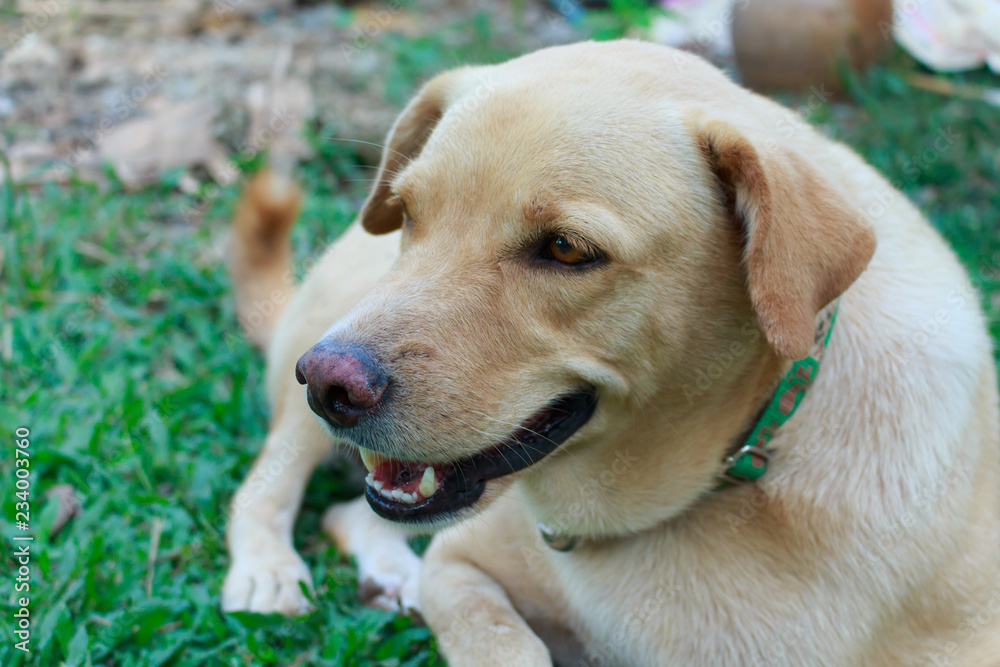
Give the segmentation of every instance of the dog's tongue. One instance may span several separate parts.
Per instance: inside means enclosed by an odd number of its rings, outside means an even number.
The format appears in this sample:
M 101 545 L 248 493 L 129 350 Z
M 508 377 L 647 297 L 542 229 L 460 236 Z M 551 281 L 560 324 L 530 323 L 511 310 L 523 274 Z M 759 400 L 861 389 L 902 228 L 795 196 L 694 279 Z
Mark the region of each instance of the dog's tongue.
M 398 489 L 404 492 L 415 492 L 418 488 L 425 470 L 429 467 L 426 463 L 403 462 L 394 459 L 390 459 L 379 464 L 371 471 L 374 479 L 382 482 L 385 488 L 392 490 Z

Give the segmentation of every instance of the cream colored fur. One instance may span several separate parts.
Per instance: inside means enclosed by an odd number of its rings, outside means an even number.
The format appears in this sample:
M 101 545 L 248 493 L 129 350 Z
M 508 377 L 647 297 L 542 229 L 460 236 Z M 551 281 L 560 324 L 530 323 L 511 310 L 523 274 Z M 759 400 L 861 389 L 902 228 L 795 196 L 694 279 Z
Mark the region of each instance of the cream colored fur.
M 397 398 L 385 448 L 402 459 L 448 462 L 491 446 L 543 404 L 583 381 L 597 386 L 601 402 L 593 418 L 556 453 L 520 473 L 490 482 L 478 508 L 435 536 L 420 575 L 420 607 L 452 665 L 831 665 L 1000 665 L 1000 420 L 992 348 L 974 290 L 952 252 L 916 209 L 857 155 L 808 127 L 792 113 L 731 83 L 701 59 L 662 47 L 625 41 L 550 48 L 498 66 L 460 69 L 432 80 L 403 113 L 390 135 L 379 179 L 357 223 L 328 250 L 297 291 L 270 339 L 268 392 L 275 415 L 263 452 L 237 499 L 228 535 L 233 562 L 222 593 L 225 608 L 295 613 L 307 607 L 296 582 L 309 576 L 291 543 L 291 529 L 305 482 L 333 442 L 309 411 L 292 369 L 298 357 L 324 335 L 364 341 L 389 361 Z M 723 456 L 759 409 L 790 362 L 807 351 L 817 310 L 842 294 L 837 324 L 818 377 L 794 417 L 777 432 L 770 470 L 760 483 L 712 492 Z M 332 510 L 325 525 L 390 597 L 412 605 L 417 567 L 400 531 L 376 519 L 358 502 Z M 513 251 L 532 227 L 555 222 L 576 231 L 609 255 L 605 268 L 572 275 L 530 266 Z M 539 539 L 539 521 L 583 540 L 572 553 L 552 552 Z

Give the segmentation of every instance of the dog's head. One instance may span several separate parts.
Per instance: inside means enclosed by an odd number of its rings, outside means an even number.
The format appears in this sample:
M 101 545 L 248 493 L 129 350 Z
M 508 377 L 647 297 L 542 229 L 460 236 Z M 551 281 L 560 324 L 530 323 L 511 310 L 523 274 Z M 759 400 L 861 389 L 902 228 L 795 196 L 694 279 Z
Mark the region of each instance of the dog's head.
M 580 535 L 598 535 L 643 529 L 678 512 L 713 485 L 723 454 L 757 409 L 788 359 L 805 357 L 813 338 L 815 314 L 856 280 L 874 252 L 874 233 L 844 197 L 779 131 L 788 112 L 735 86 L 708 64 L 673 50 L 630 42 L 552 48 L 497 66 L 459 69 L 436 77 L 406 107 L 390 133 L 375 185 L 361 212 L 361 223 L 374 235 L 402 229 L 402 254 L 390 273 L 300 360 L 297 371 L 314 409 L 339 436 L 355 442 L 372 471 L 367 497 L 379 515 L 411 523 L 450 520 L 485 502 L 517 477 L 538 518 Z

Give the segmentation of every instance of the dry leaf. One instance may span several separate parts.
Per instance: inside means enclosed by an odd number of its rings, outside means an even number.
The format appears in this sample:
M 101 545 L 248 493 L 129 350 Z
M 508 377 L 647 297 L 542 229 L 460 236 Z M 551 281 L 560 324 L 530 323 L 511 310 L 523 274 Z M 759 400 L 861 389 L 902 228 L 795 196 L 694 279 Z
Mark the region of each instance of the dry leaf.
M 75 490 L 73 486 L 68 484 L 61 484 L 50 488 L 46 495 L 49 498 L 55 498 L 59 503 L 56 517 L 52 525 L 51 536 L 56 535 L 65 525 L 71 518 L 79 514 L 81 510 L 81 506 L 76 496 Z

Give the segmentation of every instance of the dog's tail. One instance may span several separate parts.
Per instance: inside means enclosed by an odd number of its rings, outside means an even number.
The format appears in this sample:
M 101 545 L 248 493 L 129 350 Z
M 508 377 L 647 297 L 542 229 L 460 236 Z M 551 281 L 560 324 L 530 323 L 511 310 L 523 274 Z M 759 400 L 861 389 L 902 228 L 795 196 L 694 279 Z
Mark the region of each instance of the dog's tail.
M 277 322 L 292 296 L 295 286 L 291 270 L 291 251 L 290 230 L 299 214 L 302 198 L 301 189 L 287 177 L 265 170 L 254 176 L 247 185 L 237 206 L 232 225 L 231 259 L 229 267 L 235 290 L 237 314 L 241 328 L 251 343 L 262 350 L 267 346 Z

